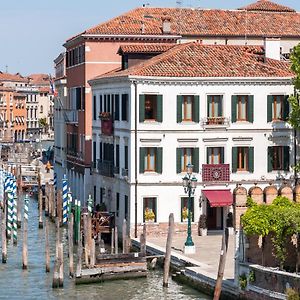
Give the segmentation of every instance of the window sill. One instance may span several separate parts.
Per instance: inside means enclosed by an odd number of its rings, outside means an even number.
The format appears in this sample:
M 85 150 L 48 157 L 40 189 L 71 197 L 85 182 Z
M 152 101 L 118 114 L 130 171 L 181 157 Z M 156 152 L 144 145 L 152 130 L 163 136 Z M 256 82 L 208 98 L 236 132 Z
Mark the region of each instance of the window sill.
M 177 124 L 188 125 L 195 125 L 199 123 L 200 122 L 190 121 L 182 121 Z
M 234 124 L 252 124 L 254 123 L 246 120 L 238 120 L 235 122 L 231 122 Z
M 145 172 L 141 174 L 146 175 L 162 175 L 154 171 L 145 171 Z
M 162 123 L 155 120 L 144 120 L 146 121 L 142 122 L 142 124 L 153 124 L 151 125 L 155 124 L 159 125 Z
M 240 174 L 238 175 L 245 174 L 251 174 L 252 172 L 244 170 L 236 170 L 238 171 L 232 174 Z

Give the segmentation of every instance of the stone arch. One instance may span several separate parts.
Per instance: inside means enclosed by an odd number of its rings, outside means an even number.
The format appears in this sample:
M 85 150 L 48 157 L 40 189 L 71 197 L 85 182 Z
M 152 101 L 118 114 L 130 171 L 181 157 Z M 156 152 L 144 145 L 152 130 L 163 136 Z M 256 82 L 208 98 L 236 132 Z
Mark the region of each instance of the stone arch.
M 278 192 L 276 187 L 274 185 L 270 185 L 270 186 L 265 187 L 264 192 L 264 199 L 266 204 L 272 204 L 273 200 L 278 196 Z
M 289 199 L 289 200 L 293 201 L 293 191 L 292 187 L 286 184 L 285 184 L 281 186 L 278 191 L 278 194 Z
M 233 197 L 235 206 L 244 207 L 246 206 L 247 196 L 247 192 L 246 188 L 239 186 L 240 187 L 236 187 L 233 191 Z
M 300 203 L 300 184 L 297 184 L 294 189 L 294 201 L 298 203 Z
M 260 187 L 256 186 L 254 186 L 250 188 L 248 192 L 249 195 L 253 200 L 254 201 L 258 204 L 262 204 L 264 202 L 264 198 L 263 191 Z

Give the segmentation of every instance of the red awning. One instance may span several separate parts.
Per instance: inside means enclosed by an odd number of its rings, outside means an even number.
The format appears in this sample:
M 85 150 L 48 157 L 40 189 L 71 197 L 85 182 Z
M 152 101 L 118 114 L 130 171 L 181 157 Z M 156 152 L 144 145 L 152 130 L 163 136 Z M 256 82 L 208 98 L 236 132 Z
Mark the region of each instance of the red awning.
M 232 205 L 233 202 L 233 198 L 231 193 L 230 190 L 202 190 L 202 192 L 209 201 L 211 207 L 219 207 L 228 206 Z

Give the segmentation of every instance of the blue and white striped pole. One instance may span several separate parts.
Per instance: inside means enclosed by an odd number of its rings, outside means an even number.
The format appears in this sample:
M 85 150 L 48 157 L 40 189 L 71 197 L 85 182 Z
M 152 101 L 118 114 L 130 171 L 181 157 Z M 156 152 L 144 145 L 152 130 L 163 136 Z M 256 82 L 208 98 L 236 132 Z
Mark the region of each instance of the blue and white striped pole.
M 90 194 L 88 197 L 87 203 L 88 207 L 88 211 L 91 215 L 92 214 L 93 206 L 93 200 Z
M 12 216 L 13 226 L 13 244 L 16 245 L 17 245 L 17 196 L 14 196 L 13 199 L 13 212 Z
M 62 181 L 63 189 L 62 187 L 63 201 L 63 224 L 65 224 L 67 223 L 68 215 L 68 187 L 66 175 L 65 174 Z
M 7 238 L 10 239 L 11 237 L 12 230 L 13 218 L 13 194 L 12 190 L 9 185 L 7 192 L 8 199 L 7 204 Z
M 24 200 L 24 220 L 25 218 L 28 222 L 28 207 L 29 199 L 27 193 Z
M 57 190 L 57 175 L 58 174 L 54 173 L 53 184 L 55 189 L 55 193 Z
M 72 194 L 70 189 L 69 187 L 68 196 L 68 218 L 69 218 L 72 208 L 72 201 L 73 203 Z

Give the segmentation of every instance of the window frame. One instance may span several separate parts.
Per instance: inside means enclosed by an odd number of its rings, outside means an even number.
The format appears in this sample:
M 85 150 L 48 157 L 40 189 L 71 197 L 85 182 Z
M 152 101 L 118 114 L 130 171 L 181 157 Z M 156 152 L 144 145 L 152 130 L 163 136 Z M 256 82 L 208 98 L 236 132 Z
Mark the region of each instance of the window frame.
M 237 116 L 236 121 L 240 121 L 238 122 L 244 121 L 248 121 L 248 107 L 249 99 L 249 95 L 238 95 L 237 98 Z M 241 110 L 242 104 L 242 98 L 245 97 L 245 118 L 243 118 L 242 119 L 241 114 L 242 108 Z
M 144 112 L 145 118 L 144 116 L 144 121 L 157 121 L 157 95 L 147 94 L 145 96 L 145 105 Z M 153 118 L 147 118 L 146 115 L 146 105 L 147 101 L 150 101 L 152 105 L 153 111 Z
M 157 220 L 157 197 L 146 196 L 148 197 L 143 197 L 143 223 L 145 223 L 146 222 L 145 217 L 145 211 L 148 206 L 144 205 L 147 204 L 145 203 L 151 200 L 152 202 L 153 200 L 154 206 L 153 204 L 154 210 L 154 212 L 153 210 L 155 216 L 154 221 L 156 224 Z
M 282 146 L 273 146 L 273 159 L 272 166 L 274 171 L 283 171 L 284 169 L 284 147 Z M 278 160 L 279 158 L 279 162 Z
M 189 122 L 193 121 L 193 117 L 194 101 L 194 96 L 192 95 L 184 95 L 183 98 L 183 103 L 182 101 L 183 106 L 182 113 L 182 121 L 185 122 Z M 190 118 L 187 118 L 187 108 L 188 102 L 187 104 L 189 97 L 191 100 L 191 114 Z
M 237 147 L 237 171 L 249 171 L 249 147 Z M 244 160 L 246 159 L 246 163 L 244 167 L 241 167 L 242 163 L 243 165 L 243 160 Z M 246 155 L 246 158 L 245 157 Z
M 155 156 L 157 156 L 156 149 L 155 147 L 149 147 L 145 148 L 146 150 L 145 157 L 148 157 L 147 158 L 147 164 L 145 164 L 144 168 L 144 172 L 156 172 L 156 161 L 157 157 Z M 151 169 L 149 168 L 150 164 L 151 154 L 151 150 L 153 150 L 154 160 L 154 164 L 153 162 L 154 168 L 155 169 Z M 144 159 L 145 162 L 145 158 Z
M 284 115 L 283 109 L 284 111 L 284 95 L 273 95 L 272 98 L 273 98 L 272 105 L 272 121 L 283 121 L 284 118 L 283 113 Z M 277 101 L 278 97 L 280 100 L 280 117 L 278 118 L 276 118 L 277 112 Z
M 208 104 L 207 111 L 207 117 L 210 118 L 222 118 L 224 114 L 223 107 L 223 95 L 208 95 L 207 98 L 207 106 Z M 217 116 L 214 116 L 215 106 L 215 97 L 218 97 L 220 100 L 221 109 L 221 113 L 220 117 L 217 113 Z M 210 116 L 210 98 L 212 101 L 212 116 Z
M 181 172 L 187 172 L 188 159 L 188 155 L 187 151 L 189 150 L 190 151 L 191 163 L 190 161 L 191 165 L 193 161 L 193 148 L 181 148 L 181 162 L 182 162 L 182 157 L 184 157 L 184 165 L 182 165 L 182 163 L 181 164 Z
M 224 158 L 222 163 L 221 157 L 222 159 L 222 148 L 223 150 L 223 154 L 224 152 L 224 147 L 220 146 L 218 147 L 207 147 L 207 153 L 208 153 L 207 157 L 208 159 L 207 164 L 210 164 L 211 165 L 215 163 L 212 163 L 210 157 L 212 156 L 209 154 L 213 154 L 213 150 L 211 150 L 211 153 L 209 153 L 210 149 L 219 149 L 218 158 L 219 161 L 218 164 L 224 164 Z

